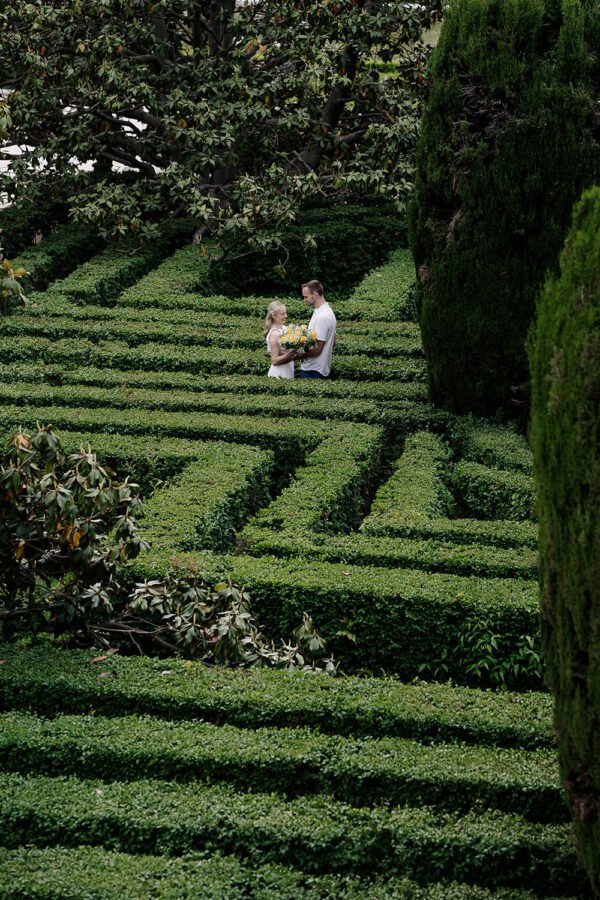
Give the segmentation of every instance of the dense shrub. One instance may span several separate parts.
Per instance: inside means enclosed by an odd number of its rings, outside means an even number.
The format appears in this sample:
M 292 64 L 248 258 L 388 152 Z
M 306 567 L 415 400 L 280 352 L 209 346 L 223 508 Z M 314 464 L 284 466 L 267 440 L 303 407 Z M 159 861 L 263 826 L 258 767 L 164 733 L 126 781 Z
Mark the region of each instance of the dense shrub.
M 573 226 L 561 258 L 561 275 L 547 281 L 539 302 L 535 341 L 530 351 L 533 391 L 531 435 L 537 482 L 541 559 L 542 627 L 550 684 L 555 695 L 555 722 L 559 739 L 559 753 L 562 779 L 569 794 L 580 850 L 595 890 L 600 891 L 600 557 L 600 232 L 600 188 L 589 190 L 575 210 Z
M 253 292 L 265 294 L 284 291 L 298 291 L 300 283 L 315 277 L 323 282 L 328 294 L 345 293 L 360 282 L 365 273 L 383 262 L 390 251 L 406 241 L 406 224 L 390 206 L 346 206 L 301 211 L 296 224 L 290 228 L 285 248 L 262 254 L 255 253 L 241 258 L 228 258 L 213 265 L 209 280 L 217 291 L 228 294 Z
M 449 8 L 429 70 L 431 89 L 422 127 L 415 201 L 411 214 L 411 242 L 419 277 L 419 313 L 433 399 L 454 411 L 487 415 L 500 408 L 515 411 L 514 401 L 524 409 L 528 374 L 524 345 L 536 294 L 549 266 L 554 267 L 567 229 L 574 199 L 600 173 L 600 154 L 592 103 L 600 79 L 595 58 L 600 6 L 581 0 L 569 0 L 561 5 L 552 0 L 455 0 Z

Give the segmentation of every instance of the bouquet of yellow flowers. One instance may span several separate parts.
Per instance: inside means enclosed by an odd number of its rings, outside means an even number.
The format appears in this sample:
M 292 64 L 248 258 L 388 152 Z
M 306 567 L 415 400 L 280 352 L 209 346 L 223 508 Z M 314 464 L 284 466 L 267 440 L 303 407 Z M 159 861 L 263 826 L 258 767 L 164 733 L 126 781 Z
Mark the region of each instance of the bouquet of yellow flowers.
M 300 353 L 304 353 L 313 349 L 317 343 L 317 334 L 315 330 L 309 331 L 308 325 L 297 325 L 291 324 L 286 327 L 285 331 L 279 338 L 281 349 L 285 351 L 292 350 L 296 350 Z

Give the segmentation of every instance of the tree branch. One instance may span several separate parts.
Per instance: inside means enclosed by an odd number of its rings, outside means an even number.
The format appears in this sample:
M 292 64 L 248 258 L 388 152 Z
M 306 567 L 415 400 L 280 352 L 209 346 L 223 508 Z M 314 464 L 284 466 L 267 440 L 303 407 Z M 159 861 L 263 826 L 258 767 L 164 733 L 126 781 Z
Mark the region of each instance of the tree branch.
M 103 148 L 98 155 L 104 158 L 137 169 L 148 177 L 155 178 L 156 174 L 152 165 L 139 160 L 134 156 L 123 151 L 112 151 L 107 148 Z

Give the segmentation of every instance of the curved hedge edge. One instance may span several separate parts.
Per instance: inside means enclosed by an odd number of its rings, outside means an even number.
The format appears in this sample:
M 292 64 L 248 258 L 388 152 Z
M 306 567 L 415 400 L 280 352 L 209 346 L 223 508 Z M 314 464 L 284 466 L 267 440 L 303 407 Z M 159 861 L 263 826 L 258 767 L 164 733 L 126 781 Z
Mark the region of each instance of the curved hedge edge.
M 145 504 L 141 533 L 154 547 L 174 552 L 197 549 L 213 549 L 223 552 L 235 546 L 235 531 L 242 527 L 249 516 L 268 501 L 270 488 L 274 475 L 274 454 L 270 451 L 262 451 L 243 446 L 209 450 L 199 459 L 193 461 L 167 486 L 157 490 Z

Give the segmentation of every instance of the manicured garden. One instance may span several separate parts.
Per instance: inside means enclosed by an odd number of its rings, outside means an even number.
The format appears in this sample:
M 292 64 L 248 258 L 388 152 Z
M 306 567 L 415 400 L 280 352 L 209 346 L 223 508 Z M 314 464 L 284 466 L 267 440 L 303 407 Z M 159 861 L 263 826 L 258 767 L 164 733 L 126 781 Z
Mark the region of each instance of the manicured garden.
M 216 296 L 207 289 L 207 263 L 176 233 L 133 261 L 108 251 L 73 264 L 72 271 L 43 244 L 27 253 L 27 266 L 44 290 L 30 291 L 28 306 L 0 321 L 0 425 L 5 437 L 18 425 L 54 424 L 67 451 L 90 442 L 103 461 L 147 486 L 142 532 L 152 545 L 125 570 L 127 586 L 193 566 L 213 583 L 225 577 L 249 590 L 253 612 L 271 639 L 286 639 L 307 611 L 337 659 L 341 677 L 287 671 L 208 669 L 200 663 L 11 644 L 0 647 L 0 801 L 3 819 L 0 896 L 506 897 L 577 896 L 583 891 L 555 766 L 550 696 L 543 691 L 537 644 L 537 546 L 531 454 L 524 438 L 511 428 L 443 412 L 427 402 L 426 371 L 411 303 L 412 267 L 408 250 L 397 250 L 334 307 L 339 320 L 334 379 L 326 383 L 268 380 L 260 338 L 261 317 L 270 298 Z M 285 296 L 291 320 L 307 319 L 301 300 Z

